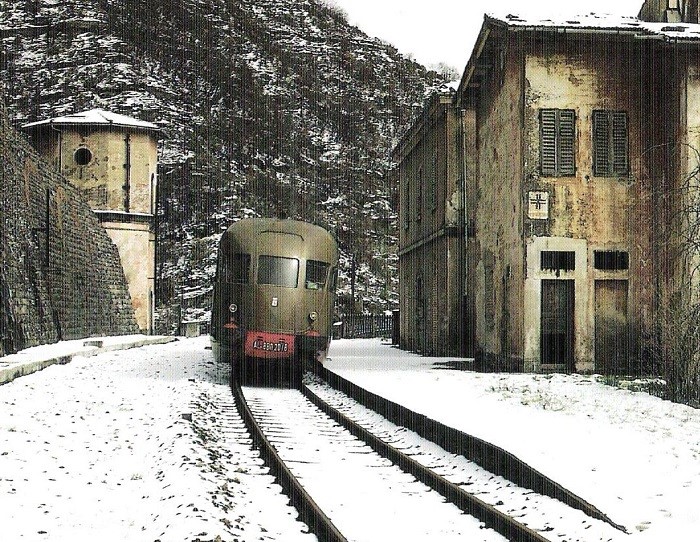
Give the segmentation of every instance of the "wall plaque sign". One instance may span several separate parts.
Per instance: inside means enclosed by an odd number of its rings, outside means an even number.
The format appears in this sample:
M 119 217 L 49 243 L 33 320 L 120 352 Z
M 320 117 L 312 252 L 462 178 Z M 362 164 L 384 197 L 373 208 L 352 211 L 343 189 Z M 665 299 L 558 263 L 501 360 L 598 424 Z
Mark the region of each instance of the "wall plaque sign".
M 528 191 L 528 219 L 545 220 L 549 218 L 549 193 L 546 191 Z

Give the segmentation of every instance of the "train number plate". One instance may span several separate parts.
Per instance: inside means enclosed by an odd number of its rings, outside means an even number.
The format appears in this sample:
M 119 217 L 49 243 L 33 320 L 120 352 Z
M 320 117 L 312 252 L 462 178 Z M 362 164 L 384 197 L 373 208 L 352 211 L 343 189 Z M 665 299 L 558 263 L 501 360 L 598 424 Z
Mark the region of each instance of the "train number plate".
M 246 355 L 255 357 L 272 358 L 281 358 L 291 356 L 294 352 L 294 343 L 295 339 L 294 335 L 284 334 L 278 334 L 262 332 L 248 332 L 246 336 L 245 351 Z

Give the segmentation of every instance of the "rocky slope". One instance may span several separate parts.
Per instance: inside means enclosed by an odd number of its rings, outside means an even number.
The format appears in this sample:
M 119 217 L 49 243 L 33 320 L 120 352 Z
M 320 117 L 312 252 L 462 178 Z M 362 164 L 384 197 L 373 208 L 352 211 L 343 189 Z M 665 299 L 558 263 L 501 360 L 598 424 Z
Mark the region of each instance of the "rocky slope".
M 440 84 L 439 76 L 402 56 L 392 46 L 367 36 L 347 22 L 342 13 L 314 0 L 185 0 L 175 3 L 163 0 L 15 0 L 0 4 L 1 68 L 9 114 L 16 124 L 98 107 L 162 124 L 163 133 L 159 182 L 159 298 L 163 304 L 183 303 L 193 315 L 207 307 L 208 280 L 213 272 L 214 247 L 222 230 L 243 216 L 288 216 L 322 224 L 336 233 L 342 249 L 341 285 L 348 311 L 352 269 L 356 270 L 356 300 L 365 300 L 365 310 L 389 309 L 395 297 L 395 192 L 388 182 L 389 152 L 428 92 Z

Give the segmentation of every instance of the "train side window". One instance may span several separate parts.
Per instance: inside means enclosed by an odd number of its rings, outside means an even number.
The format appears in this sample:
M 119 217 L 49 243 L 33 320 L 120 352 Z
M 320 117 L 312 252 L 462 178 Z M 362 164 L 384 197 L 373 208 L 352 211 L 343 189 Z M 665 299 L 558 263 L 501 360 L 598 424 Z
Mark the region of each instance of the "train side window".
M 330 288 L 332 292 L 336 292 L 335 291 L 337 287 L 338 272 L 338 268 L 334 266 L 331 272 L 330 284 Z
M 258 259 L 258 284 L 267 284 L 290 288 L 296 288 L 298 284 L 299 259 L 262 255 Z
M 223 258 L 223 264 L 221 272 L 222 281 L 227 283 L 244 284 L 249 283 L 250 263 L 251 259 L 250 254 L 240 253 L 235 253 Z
M 310 260 L 308 260 L 306 264 L 306 274 L 305 285 L 306 289 L 321 290 L 325 288 L 325 286 L 328 274 L 329 264 L 325 262 Z

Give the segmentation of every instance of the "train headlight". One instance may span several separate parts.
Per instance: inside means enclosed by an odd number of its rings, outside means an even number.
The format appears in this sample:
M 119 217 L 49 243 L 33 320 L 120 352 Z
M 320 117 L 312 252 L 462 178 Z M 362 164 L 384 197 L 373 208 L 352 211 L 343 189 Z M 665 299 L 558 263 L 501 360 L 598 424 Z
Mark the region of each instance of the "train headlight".
M 235 314 L 238 310 L 238 306 L 235 304 L 233 303 L 229 305 L 229 311 L 231 314 Z
M 315 322 L 318 318 L 318 313 L 315 311 L 313 311 L 309 313 L 308 317 L 311 322 Z

